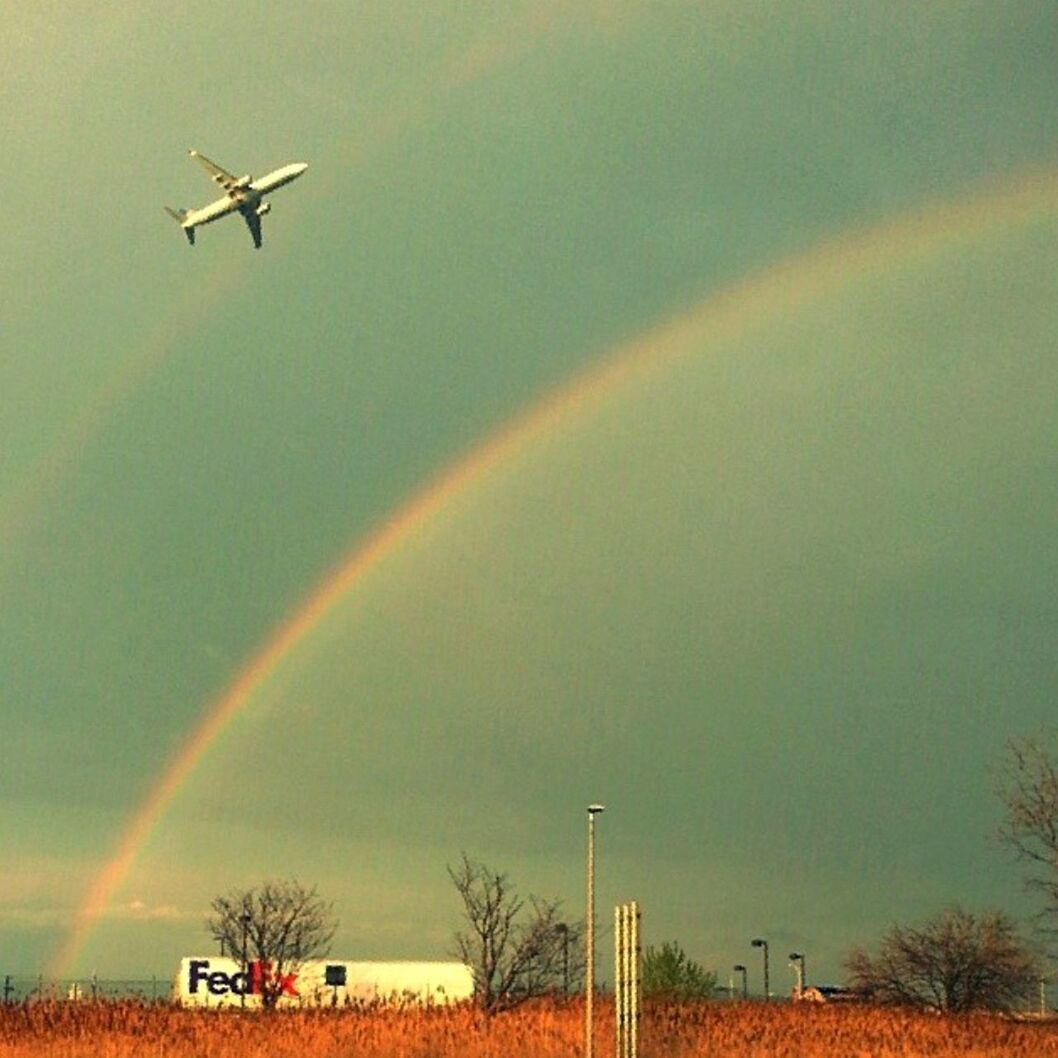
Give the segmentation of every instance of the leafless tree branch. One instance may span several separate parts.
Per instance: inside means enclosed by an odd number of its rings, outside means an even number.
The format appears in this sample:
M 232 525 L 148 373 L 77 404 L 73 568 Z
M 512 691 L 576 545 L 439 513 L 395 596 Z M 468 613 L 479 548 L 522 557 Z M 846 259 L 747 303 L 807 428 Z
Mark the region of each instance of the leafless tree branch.
M 1016 859 L 1028 865 L 1025 887 L 1041 896 L 1043 904 L 1039 917 L 1043 932 L 1053 935 L 1058 933 L 1058 797 L 1058 731 L 1049 731 L 1030 737 L 1012 740 L 1008 743 L 996 784 L 996 792 L 1005 810 L 1005 817 L 998 830 L 999 840 L 1013 852 Z
M 293 879 L 288 881 L 268 881 L 257 887 L 243 890 L 235 890 L 212 901 L 213 914 L 206 922 L 206 927 L 214 938 L 232 954 L 271 964 L 271 978 L 263 983 L 262 1001 L 267 1008 L 274 1007 L 280 996 L 282 975 L 299 970 L 306 960 L 327 954 L 337 926 L 332 905 L 319 898 L 316 887 L 308 888 Z
M 949 1011 L 1011 1008 L 1029 994 L 1040 972 L 1037 958 L 1020 940 L 1014 922 L 998 910 L 977 916 L 955 907 L 944 910 L 918 928 L 894 925 L 882 939 L 878 955 L 872 956 L 861 948 L 853 949 L 844 962 L 851 986 L 882 1002 Z
M 454 933 L 455 954 L 473 970 L 476 999 L 484 1011 L 491 1013 L 510 1008 L 532 997 L 577 986 L 583 975 L 582 924 L 564 922 L 559 901 L 546 901 L 530 895 L 526 901 L 517 894 L 507 875 L 475 862 L 463 852 L 460 863 L 447 871 L 461 899 L 467 928 Z

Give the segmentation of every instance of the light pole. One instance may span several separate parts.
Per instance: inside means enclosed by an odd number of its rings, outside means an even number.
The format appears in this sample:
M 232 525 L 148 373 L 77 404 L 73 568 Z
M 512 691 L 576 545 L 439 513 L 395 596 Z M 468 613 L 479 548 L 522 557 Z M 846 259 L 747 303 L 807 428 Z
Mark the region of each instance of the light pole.
M 242 928 L 242 971 L 243 979 L 240 997 L 240 1007 L 245 1007 L 245 999 L 248 986 L 247 934 L 251 916 L 249 913 L 244 911 L 240 916 Z
M 569 926 L 565 923 L 557 923 L 556 928 L 561 937 L 562 945 L 563 987 L 563 997 L 568 999 L 569 991 L 569 963 L 568 958 L 569 936 Z
M 748 998 L 748 986 L 747 969 L 744 964 L 735 964 L 733 967 L 733 971 L 741 974 L 742 984 L 742 999 L 745 1000 Z
M 769 952 L 767 940 L 762 938 L 756 938 L 751 941 L 752 947 L 758 947 L 763 949 L 763 965 L 764 997 L 766 1002 L 770 997 L 769 972 Z
M 803 953 L 791 952 L 789 958 L 796 972 L 797 976 L 795 998 L 801 999 L 803 995 L 806 982 L 805 969 L 805 957 Z
M 604 805 L 595 803 L 588 806 L 587 889 L 587 918 L 585 992 L 586 996 L 585 1019 L 585 1058 L 593 1058 L 593 1017 L 594 979 L 594 934 L 595 928 L 594 905 L 594 869 L 595 815 L 604 811 Z

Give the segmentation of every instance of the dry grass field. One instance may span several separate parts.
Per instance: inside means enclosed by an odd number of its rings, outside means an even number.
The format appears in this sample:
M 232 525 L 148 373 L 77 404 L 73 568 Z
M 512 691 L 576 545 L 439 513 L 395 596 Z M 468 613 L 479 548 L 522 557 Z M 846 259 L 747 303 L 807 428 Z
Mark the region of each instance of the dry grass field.
M 184 1010 L 163 1003 L 42 1001 L 0 1008 L 0 1058 L 171 1058 L 462 1058 L 577 1058 L 582 1052 L 582 1006 L 577 1003 L 542 1003 L 489 1019 L 466 1007 L 283 1012 L 273 1015 Z M 1058 1058 L 1058 1024 L 1015 1021 L 986 1015 L 950 1017 L 870 1008 L 742 1004 L 649 1007 L 643 1014 L 642 1058 L 935 1058 Z M 598 1009 L 596 1053 L 602 1058 L 613 1054 L 612 1011 L 604 1001 Z

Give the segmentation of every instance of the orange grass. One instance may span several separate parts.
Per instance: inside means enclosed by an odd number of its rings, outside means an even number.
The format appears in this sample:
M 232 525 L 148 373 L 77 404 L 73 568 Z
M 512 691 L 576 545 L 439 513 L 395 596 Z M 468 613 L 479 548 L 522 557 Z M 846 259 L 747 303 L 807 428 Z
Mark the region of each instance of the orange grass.
M 574 1058 L 583 1052 L 582 1004 L 542 1002 L 488 1019 L 469 1007 L 348 1010 L 301 1010 L 272 1014 L 193 1010 L 137 1001 L 104 1002 L 47 1000 L 0 1008 L 0 1058 L 130 1058 L 149 1055 L 176 1058 L 462 1058 Z M 836 1007 L 777 1004 L 650 1005 L 643 1013 L 640 1054 L 645 1058 L 894 1058 L 966 1056 L 973 1058 L 1058 1058 L 1058 1026 L 983 1015 L 941 1016 L 859 1006 Z M 598 1005 L 596 1053 L 602 1058 L 614 1054 L 612 1008 L 603 1001 Z

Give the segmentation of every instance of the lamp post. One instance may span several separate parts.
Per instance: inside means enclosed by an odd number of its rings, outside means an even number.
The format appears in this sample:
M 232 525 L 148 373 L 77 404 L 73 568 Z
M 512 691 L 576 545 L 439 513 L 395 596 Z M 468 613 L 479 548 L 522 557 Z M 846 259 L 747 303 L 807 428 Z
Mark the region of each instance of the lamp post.
M 569 928 L 567 923 L 558 923 L 555 927 L 561 938 L 562 948 L 563 988 L 563 997 L 568 999 L 569 989 L 569 964 L 568 960 Z
M 806 982 L 805 971 L 805 957 L 803 953 L 791 952 L 789 957 L 797 975 L 797 979 L 795 989 L 795 998 L 799 999 L 802 998 Z
M 733 967 L 733 971 L 741 974 L 742 983 L 741 987 L 742 993 L 742 999 L 745 1000 L 748 998 L 748 988 L 747 967 L 743 964 L 735 964 Z
M 586 937 L 586 961 L 585 984 L 586 1005 L 585 1010 L 585 1058 L 593 1058 L 593 1014 L 594 982 L 594 934 L 595 928 L 594 905 L 594 869 L 595 815 L 604 811 L 604 805 L 595 803 L 588 806 L 587 888 Z
M 770 1000 L 769 969 L 769 952 L 767 940 L 762 938 L 756 938 L 751 941 L 752 947 L 758 947 L 763 949 L 763 967 L 764 997 L 765 1001 Z
M 244 911 L 240 917 L 242 928 L 242 971 L 243 979 L 240 997 L 240 1007 L 245 1007 L 245 1000 L 248 982 L 247 934 L 251 916 L 248 911 Z

